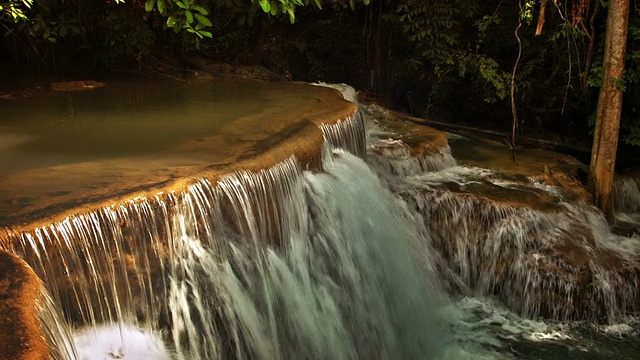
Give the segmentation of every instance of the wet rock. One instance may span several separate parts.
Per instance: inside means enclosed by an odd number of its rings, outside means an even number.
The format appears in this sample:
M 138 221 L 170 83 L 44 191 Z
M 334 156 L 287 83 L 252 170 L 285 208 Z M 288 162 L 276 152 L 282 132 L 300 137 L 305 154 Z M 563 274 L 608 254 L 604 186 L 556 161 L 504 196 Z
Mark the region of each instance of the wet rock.
M 42 286 L 38 278 L 24 262 L 16 256 L 0 250 L 0 291 L 0 340 L 0 358 L 5 359 L 27 360 L 38 359 L 49 359 L 50 355 L 40 325 L 38 317 L 39 310 L 36 301 L 41 295 Z
M 553 186 L 563 189 L 568 197 L 577 201 L 590 202 L 590 196 L 584 183 L 580 181 L 580 173 L 588 173 L 588 166 L 570 156 L 541 149 L 529 148 L 519 148 L 516 152 L 516 161 L 513 161 L 511 152 L 507 147 L 487 144 L 460 137 L 450 138 L 450 145 L 454 156 L 460 164 L 491 169 L 497 172 L 509 175 L 525 177 L 531 181 L 544 185 Z

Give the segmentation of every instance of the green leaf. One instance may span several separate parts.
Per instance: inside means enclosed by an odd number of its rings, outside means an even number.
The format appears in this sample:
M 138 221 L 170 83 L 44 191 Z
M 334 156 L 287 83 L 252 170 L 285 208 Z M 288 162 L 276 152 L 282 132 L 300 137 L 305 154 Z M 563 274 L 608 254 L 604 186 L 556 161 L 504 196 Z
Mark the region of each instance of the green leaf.
M 188 8 L 189 7 L 182 2 L 181 1 L 177 1 L 176 4 L 179 8 L 187 10 Z
M 176 25 L 178 21 L 176 16 L 175 15 L 171 15 L 167 20 L 167 26 L 170 27 L 174 27 L 174 25 Z
M 190 11 L 186 10 L 184 13 L 188 22 L 189 23 L 193 23 L 194 19 L 193 15 Z
M 191 7 L 191 9 L 196 11 L 203 15 L 209 15 L 209 13 L 204 7 L 197 4 L 192 4 Z
M 164 0 L 157 0 L 157 5 L 159 13 L 164 15 L 165 13 L 165 4 Z
M 292 9 L 287 9 L 287 13 L 288 13 L 291 24 L 295 23 L 295 15 Z
M 151 12 L 154 8 L 156 4 L 156 0 L 147 0 L 145 3 L 145 9 L 147 12 Z
M 192 14 L 194 15 L 197 20 L 199 24 L 201 24 L 205 26 L 212 26 L 212 22 L 206 17 L 197 13 Z
M 269 13 L 271 10 L 271 5 L 269 1 L 270 0 L 261 0 L 260 3 L 260 5 L 262 9 L 265 13 Z
M 200 34 L 203 36 L 210 38 L 212 38 L 212 34 L 211 32 L 202 30 L 203 31 L 199 31 L 199 35 Z

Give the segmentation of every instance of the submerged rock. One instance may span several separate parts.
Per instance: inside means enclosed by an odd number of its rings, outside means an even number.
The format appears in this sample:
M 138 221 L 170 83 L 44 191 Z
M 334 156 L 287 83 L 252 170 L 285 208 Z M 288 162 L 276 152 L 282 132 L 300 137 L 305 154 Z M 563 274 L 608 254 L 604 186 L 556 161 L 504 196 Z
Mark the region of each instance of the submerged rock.
M 50 89 L 54 91 L 65 92 L 80 91 L 89 90 L 102 87 L 106 85 L 105 83 L 95 81 L 91 80 L 84 80 L 80 81 L 75 81 L 55 82 L 49 84 Z

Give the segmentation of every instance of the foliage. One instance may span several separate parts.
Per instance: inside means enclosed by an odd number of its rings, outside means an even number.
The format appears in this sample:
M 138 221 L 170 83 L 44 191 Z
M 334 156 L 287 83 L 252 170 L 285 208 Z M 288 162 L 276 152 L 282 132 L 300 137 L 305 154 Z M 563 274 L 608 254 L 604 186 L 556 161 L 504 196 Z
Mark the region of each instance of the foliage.
M 530 25 L 533 19 L 533 15 L 534 9 L 536 2 L 535 0 L 526 0 L 522 6 L 520 13 L 520 18 L 525 21 L 528 25 Z
M 33 0 L 22 0 L 18 1 L 14 0 L 9 1 L 0 1 L 0 23 L 5 22 L 11 22 L 16 23 L 27 20 L 28 18 L 25 12 L 33 6 Z
M 419 62 L 423 64 L 422 72 L 433 73 L 429 76 L 435 85 L 429 92 L 426 109 L 428 115 L 431 108 L 445 105 L 437 103 L 445 101 L 456 93 L 461 82 L 467 82 L 466 86 L 475 87 L 475 92 L 481 95 L 481 101 L 491 104 L 504 100 L 508 94 L 509 74 L 506 67 L 502 66 L 497 59 L 483 52 L 488 32 L 493 27 L 502 23 L 502 19 L 494 14 L 479 16 L 480 7 L 478 2 L 458 1 L 426 1 L 408 0 L 401 3 L 397 9 L 398 19 L 402 26 L 402 33 L 413 46 Z
M 195 35 L 199 40 L 205 37 L 212 38 L 212 32 L 205 30 L 213 25 L 208 17 L 209 11 L 205 4 L 200 4 L 195 0 L 147 0 L 145 3 L 145 11 L 150 12 L 155 10 L 161 15 L 167 18 L 166 22 L 166 26 L 173 29 L 177 33 L 183 30 Z
M 517 52 L 514 30 L 521 20 L 522 55 L 517 68 L 515 83 L 519 117 L 525 121 L 522 131 L 553 131 L 587 138 L 589 129 L 587 118 L 595 107 L 597 88 L 601 85 L 602 67 L 601 63 L 606 9 L 601 7 L 600 14 L 592 19 L 576 16 L 578 6 L 593 6 L 598 0 L 577 0 L 573 2 L 547 1 L 546 21 L 541 36 L 535 36 L 534 31 L 542 0 L 503 1 L 499 0 L 379 0 L 369 4 L 369 0 L 69 0 L 62 1 L 29 0 L 0 0 L 0 36 L 5 36 L 5 47 L 15 63 L 28 70 L 62 72 L 66 69 L 92 71 L 139 67 L 153 70 L 153 54 L 177 54 L 187 57 L 194 53 L 218 60 L 259 64 L 281 72 L 290 72 L 295 79 L 348 82 L 360 89 L 372 89 L 373 67 L 383 76 L 384 92 L 378 95 L 390 97 L 400 107 L 422 116 L 436 115 L 464 121 L 480 127 L 493 126 L 506 128 L 510 123 L 509 101 L 510 79 Z M 623 117 L 623 140 L 629 143 L 640 144 L 640 130 L 637 105 L 640 101 L 640 15 L 637 8 L 630 21 L 627 67 L 620 85 L 625 87 Z M 595 44 L 592 66 L 585 66 L 590 40 Z
M 263 12 L 272 15 L 270 16 L 287 15 L 292 25 L 296 19 L 295 15 L 296 8 L 308 6 L 313 6 L 318 9 L 323 10 L 323 0 L 252 0 L 253 4 L 258 3 Z M 348 7 L 353 10 L 355 9 L 357 3 L 362 3 L 369 6 L 370 0 L 324 0 L 332 5 L 337 6 Z M 378 0 L 382 2 L 386 0 Z

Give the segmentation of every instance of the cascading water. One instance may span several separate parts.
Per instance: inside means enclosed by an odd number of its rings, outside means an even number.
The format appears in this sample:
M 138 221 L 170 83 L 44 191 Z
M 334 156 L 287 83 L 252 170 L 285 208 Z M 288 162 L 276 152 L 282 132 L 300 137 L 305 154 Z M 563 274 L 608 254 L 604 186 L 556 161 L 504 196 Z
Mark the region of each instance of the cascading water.
M 417 265 L 410 249 L 415 238 L 406 210 L 395 201 L 362 162 L 347 152 L 330 163 L 325 163 L 325 173 L 290 177 L 291 183 L 281 198 L 285 203 L 277 209 L 287 221 L 287 226 L 281 233 L 284 242 L 278 247 L 269 246 L 270 239 L 264 239 L 256 205 L 262 194 L 225 193 L 237 206 L 230 210 L 234 217 L 258 220 L 244 223 L 237 233 L 242 241 L 232 241 L 229 236 L 215 240 L 228 249 L 223 255 L 185 233 L 185 240 L 189 248 L 183 268 L 186 273 L 201 273 L 196 288 L 210 288 L 224 309 L 221 314 L 207 313 L 212 317 L 202 323 L 220 323 L 235 344 L 228 351 L 241 358 L 346 358 L 379 356 L 384 358 L 399 354 L 412 358 L 422 354 L 437 354 L 439 341 L 435 331 L 440 325 L 433 309 L 438 300 L 426 272 Z M 197 301 L 189 308 L 207 308 L 195 295 L 190 297 Z M 224 184 L 219 186 L 224 192 L 231 188 Z M 377 197 L 362 196 L 375 191 Z
M 545 315 L 557 319 L 608 317 L 612 321 L 638 309 L 638 239 L 611 235 L 600 215 L 583 205 L 569 203 L 559 189 L 534 183 L 524 184 L 483 169 L 458 167 L 447 147 L 429 156 L 413 157 L 407 145 L 373 122 L 381 109 L 367 106 L 364 119 L 359 115 L 322 128 L 327 144 L 321 172 L 303 171 L 294 157 L 261 172 L 237 172 L 212 183 L 204 178 L 181 192 L 160 194 L 68 218 L 55 224 L 20 233 L 8 231 L 0 243 L 26 260 L 46 285 L 68 320 L 76 327 L 75 348 L 60 345 L 59 358 L 104 358 L 148 359 L 293 358 L 382 358 L 471 359 L 513 357 L 504 343 L 532 339 L 569 340 L 557 327 L 526 320 L 481 297 L 497 295 L 509 308 L 525 316 Z M 552 201 L 537 210 L 494 200 L 478 188 L 515 192 L 516 197 L 534 193 Z M 455 293 L 452 299 L 442 293 L 445 288 Z M 365 157 L 368 163 L 337 147 Z M 366 145 L 363 119 L 368 130 Z
M 55 303 L 46 289 L 43 287 L 42 295 L 36 301 L 35 306 L 40 309 L 39 316 L 39 320 L 44 336 L 48 344 L 51 359 L 73 359 L 77 358 L 77 353 L 72 338 L 70 329 L 67 325 L 60 311 L 58 304 Z
M 490 170 L 456 165 L 447 148 L 425 159 L 408 156 L 408 147 L 387 131 L 375 119 L 386 117 L 385 110 L 375 106 L 367 106 L 365 112 L 369 115 L 370 147 L 368 158 L 393 191 L 405 200 L 413 212 L 422 215 L 436 266 L 451 288 L 467 294 L 496 295 L 510 308 L 527 317 L 543 316 L 554 319 L 587 319 L 604 318 L 614 321 L 640 309 L 640 264 L 640 242 L 638 238 L 613 235 L 601 214 L 582 203 L 570 200 L 560 188 L 546 185 L 539 180 L 527 181 L 498 174 Z M 636 214 L 640 206 L 636 181 L 627 180 L 617 185 L 618 208 Z
M 227 176 L 214 185 L 203 179 L 181 193 L 160 194 L 151 199 L 134 199 L 125 204 L 71 217 L 55 224 L 22 233 L 7 232 L 5 246 L 27 260 L 51 291 L 71 322 L 82 327 L 76 338 L 80 359 L 96 349 L 95 343 L 104 342 L 106 356 L 131 358 L 143 347 L 160 357 L 164 349 L 152 335 L 164 332 L 174 357 L 183 359 L 240 358 L 316 358 L 390 357 L 395 355 L 435 357 L 440 351 L 443 329 L 435 310 L 440 300 L 425 262 L 414 257 L 418 236 L 409 213 L 382 185 L 366 165 L 349 153 L 326 151 L 323 173 L 302 172 L 295 158 L 258 173 L 241 172 Z M 358 116 L 321 129 L 329 142 L 362 154 L 364 150 L 362 119 Z M 144 347 L 138 342 L 144 335 L 149 339 Z
M 70 287 L 77 306 L 78 323 L 92 325 L 76 342 L 82 346 L 89 342 L 91 330 L 100 331 L 100 323 L 121 323 L 123 335 L 132 339 L 131 324 L 151 331 L 162 328 L 158 309 L 166 310 L 175 357 L 186 359 L 237 358 L 317 358 L 390 357 L 401 353 L 404 357 L 437 356 L 443 328 L 434 310 L 440 301 L 429 273 L 413 257 L 417 236 L 409 213 L 383 186 L 363 162 L 349 153 L 338 153 L 335 159 L 328 155 L 323 174 L 302 173 L 293 158 L 271 169 L 258 173 L 240 173 L 227 177 L 213 187 L 206 180 L 193 185 L 185 193 L 151 201 L 137 200 L 127 206 L 75 218 L 15 239 L 21 246 L 13 250 L 32 261 L 33 268 L 49 283 L 62 304 L 75 301 L 64 297 L 63 287 Z M 65 266 L 56 269 L 52 262 L 54 246 L 56 258 Z M 159 270 L 169 276 L 165 282 L 155 279 Z M 65 285 L 54 279 L 74 277 Z M 130 234 L 139 227 L 145 230 L 139 235 Z M 162 270 L 151 269 L 156 261 Z M 119 350 L 126 356 L 127 347 Z
M 558 202 L 553 209 L 537 210 L 506 203 L 498 203 L 489 199 L 449 190 L 446 185 L 454 182 L 462 188 L 477 185 L 477 177 L 482 170 L 456 167 L 447 171 L 444 179 L 442 173 L 412 178 L 417 187 L 403 190 L 400 194 L 413 208 L 427 219 L 434 248 L 441 254 L 447 267 L 455 272 L 466 286 L 474 292 L 486 295 L 496 295 L 511 308 L 528 317 L 546 316 L 555 319 L 590 319 L 602 317 L 614 320 L 639 308 L 637 284 L 640 276 L 637 263 L 638 241 L 619 237 L 602 230 L 607 228 L 606 221 L 592 209 L 574 204 Z M 517 192 L 526 190 L 509 188 L 517 183 L 502 182 L 500 190 Z M 497 186 L 494 182 L 483 186 Z
M 615 180 L 613 194 L 613 200 L 618 231 L 628 236 L 640 235 L 640 178 L 623 177 Z

